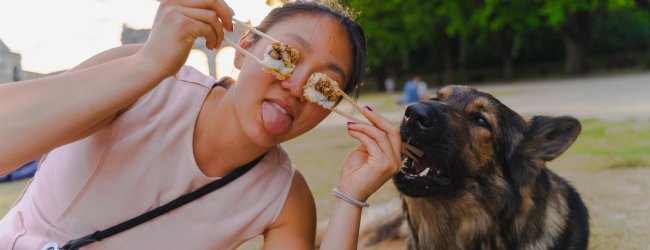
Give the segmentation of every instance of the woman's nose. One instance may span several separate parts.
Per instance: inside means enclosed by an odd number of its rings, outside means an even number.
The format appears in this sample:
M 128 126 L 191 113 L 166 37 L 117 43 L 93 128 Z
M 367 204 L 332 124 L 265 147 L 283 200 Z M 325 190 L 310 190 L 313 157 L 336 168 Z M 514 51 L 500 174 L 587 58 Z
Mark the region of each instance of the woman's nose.
M 304 90 L 303 88 L 307 82 L 309 77 L 308 71 L 302 71 L 294 70 L 293 74 L 285 80 L 281 81 L 281 85 L 283 89 L 289 90 L 290 95 L 299 99 L 299 101 L 304 102 L 304 98 L 303 94 Z

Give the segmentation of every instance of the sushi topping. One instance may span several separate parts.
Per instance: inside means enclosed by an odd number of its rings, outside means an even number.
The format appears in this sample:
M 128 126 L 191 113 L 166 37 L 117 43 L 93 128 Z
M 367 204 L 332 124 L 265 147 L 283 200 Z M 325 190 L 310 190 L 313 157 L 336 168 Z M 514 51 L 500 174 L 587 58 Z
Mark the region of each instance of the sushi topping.
M 296 50 L 283 43 L 274 42 L 268 46 L 264 56 L 263 64 L 265 70 L 275 75 L 278 80 L 285 80 L 286 78 L 290 77 L 299 59 L 299 52 Z
M 342 96 L 342 91 L 339 87 L 338 83 L 330 78 L 326 75 L 318 72 L 314 72 L 310 77 L 307 84 L 303 87 L 304 91 L 304 95 L 307 100 L 317 103 L 322 106 L 328 109 L 333 107 L 341 100 Z

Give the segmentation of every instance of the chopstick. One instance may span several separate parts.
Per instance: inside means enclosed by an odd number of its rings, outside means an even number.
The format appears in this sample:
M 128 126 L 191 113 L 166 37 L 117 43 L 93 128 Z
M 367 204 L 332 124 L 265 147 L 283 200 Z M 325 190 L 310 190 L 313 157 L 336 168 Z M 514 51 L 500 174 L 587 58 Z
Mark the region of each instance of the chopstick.
M 261 65 L 264 66 L 265 66 L 263 62 L 258 58 L 254 55 L 245 49 L 241 47 L 237 44 L 225 37 L 224 37 L 223 41 L 231 46 L 240 52 L 252 58 Z
M 419 158 L 421 158 L 424 154 L 424 152 L 416 147 L 405 142 L 401 142 L 400 149 L 401 152 L 408 157 L 412 159 L 416 162 L 419 162 Z M 331 111 L 348 119 L 354 122 L 361 124 L 372 125 L 367 122 L 363 121 L 348 114 L 338 109 L 334 108 L 330 108 Z
M 338 88 L 340 92 L 341 93 L 344 100 L 345 100 L 353 106 L 357 111 L 362 112 L 363 112 L 362 108 L 352 99 L 342 90 L 339 88 Z
M 232 18 L 233 21 L 238 24 L 243 26 L 256 34 L 257 34 L 272 41 L 277 43 L 281 43 L 280 41 L 268 35 L 249 25 L 244 22 L 239 20 L 235 18 Z
M 407 157 L 412 159 L 416 162 L 419 162 L 418 157 L 417 157 L 414 155 L 404 147 L 402 146 L 400 149 L 401 153 L 402 153 L 407 156 Z
M 330 108 L 331 111 L 340 115 L 356 123 L 361 124 L 371 125 L 370 123 L 366 122 L 352 116 L 351 115 L 344 112 L 338 109 L 334 108 Z
M 416 156 L 421 157 L 424 155 L 424 152 L 421 150 L 405 142 L 402 142 L 401 144 L 402 148 L 404 148 L 416 155 Z

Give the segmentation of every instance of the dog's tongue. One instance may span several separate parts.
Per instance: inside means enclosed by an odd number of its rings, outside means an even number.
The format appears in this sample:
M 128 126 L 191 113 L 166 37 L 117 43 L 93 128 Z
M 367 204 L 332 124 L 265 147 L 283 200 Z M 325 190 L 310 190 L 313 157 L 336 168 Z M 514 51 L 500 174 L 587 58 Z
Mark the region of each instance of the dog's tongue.
M 281 111 L 274 107 L 273 104 L 268 101 L 264 101 L 262 104 L 262 116 L 263 124 L 265 128 L 270 134 L 275 135 L 285 132 L 289 129 L 292 121 L 292 118 L 285 114 Z

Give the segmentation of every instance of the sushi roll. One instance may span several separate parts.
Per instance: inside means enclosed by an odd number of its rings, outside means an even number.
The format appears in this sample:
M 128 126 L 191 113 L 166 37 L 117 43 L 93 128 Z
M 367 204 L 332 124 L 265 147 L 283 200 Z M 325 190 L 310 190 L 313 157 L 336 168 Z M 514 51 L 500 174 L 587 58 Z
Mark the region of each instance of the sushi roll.
M 326 75 L 318 72 L 314 72 L 310 77 L 307 83 L 303 88 L 304 90 L 303 95 L 308 101 L 316 103 L 327 109 L 331 109 L 342 99 L 343 93 L 339 86 L 337 82 L 333 80 Z
M 296 50 L 283 43 L 274 42 L 268 46 L 265 52 L 263 61 L 264 69 L 269 72 L 273 74 L 278 80 L 284 80 L 291 76 L 292 73 L 296 66 L 297 62 L 299 58 L 299 52 Z

